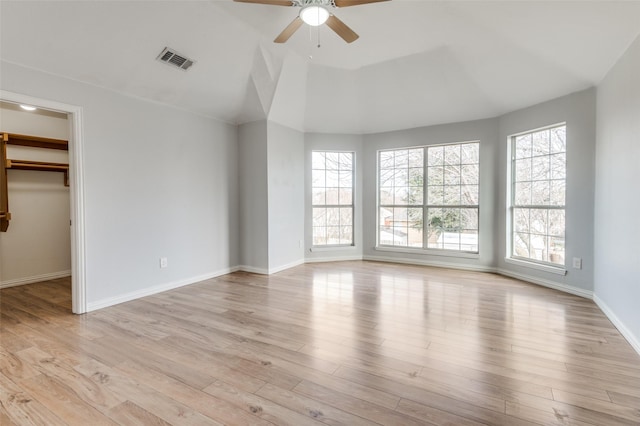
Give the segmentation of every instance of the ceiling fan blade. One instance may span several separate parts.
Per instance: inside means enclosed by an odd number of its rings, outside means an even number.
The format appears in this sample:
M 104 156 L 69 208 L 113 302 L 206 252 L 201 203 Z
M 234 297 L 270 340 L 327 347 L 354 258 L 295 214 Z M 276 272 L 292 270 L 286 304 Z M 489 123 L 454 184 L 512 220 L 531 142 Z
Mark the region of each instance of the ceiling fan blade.
M 257 4 L 271 5 L 284 6 L 293 6 L 293 2 L 289 0 L 233 0 L 236 2 L 252 3 Z
M 345 7 L 354 6 L 372 3 L 380 2 L 385 1 L 390 1 L 388 0 L 334 0 L 336 7 Z M 240 0 L 235 0 L 238 1 Z
M 278 35 L 274 41 L 276 43 L 284 43 L 299 29 L 303 22 L 301 18 L 298 16 Z
M 333 15 L 330 15 L 325 24 L 331 28 L 331 29 L 348 43 L 351 43 L 360 37 L 342 21 Z

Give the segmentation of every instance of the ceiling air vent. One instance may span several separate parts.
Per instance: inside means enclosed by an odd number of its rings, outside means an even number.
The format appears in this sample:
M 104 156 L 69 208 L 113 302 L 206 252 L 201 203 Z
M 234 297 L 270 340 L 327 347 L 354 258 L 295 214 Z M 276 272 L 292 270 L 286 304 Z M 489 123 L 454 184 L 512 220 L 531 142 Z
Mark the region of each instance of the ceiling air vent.
M 182 55 L 167 47 L 166 46 L 158 56 L 157 59 L 158 60 L 172 66 L 174 66 L 186 71 L 188 69 L 194 64 L 194 61 Z

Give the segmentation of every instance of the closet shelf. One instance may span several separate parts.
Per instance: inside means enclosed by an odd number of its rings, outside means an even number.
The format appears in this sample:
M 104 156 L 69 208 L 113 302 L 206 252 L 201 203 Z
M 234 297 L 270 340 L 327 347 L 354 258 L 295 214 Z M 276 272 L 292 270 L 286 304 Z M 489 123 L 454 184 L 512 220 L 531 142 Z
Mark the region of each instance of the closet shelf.
M 69 165 L 64 163 L 42 162 L 24 160 L 6 159 L 6 169 L 25 170 L 39 171 L 43 171 L 64 172 L 64 185 L 69 187 L 68 176 Z

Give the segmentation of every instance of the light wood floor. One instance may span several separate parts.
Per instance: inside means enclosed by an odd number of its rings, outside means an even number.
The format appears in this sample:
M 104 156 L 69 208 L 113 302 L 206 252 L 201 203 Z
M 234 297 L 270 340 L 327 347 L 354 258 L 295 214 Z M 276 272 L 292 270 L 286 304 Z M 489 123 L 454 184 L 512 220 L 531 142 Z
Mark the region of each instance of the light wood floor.
M 270 276 L 236 273 L 80 316 L 70 314 L 70 285 L 67 279 L 1 290 L 0 424 L 75 425 L 124 424 L 158 425 L 253 424 L 304 424 L 465 425 L 487 424 L 506 425 L 640 425 L 640 358 L 592 301 L 491 274 L 368 262 L 307 264 Z

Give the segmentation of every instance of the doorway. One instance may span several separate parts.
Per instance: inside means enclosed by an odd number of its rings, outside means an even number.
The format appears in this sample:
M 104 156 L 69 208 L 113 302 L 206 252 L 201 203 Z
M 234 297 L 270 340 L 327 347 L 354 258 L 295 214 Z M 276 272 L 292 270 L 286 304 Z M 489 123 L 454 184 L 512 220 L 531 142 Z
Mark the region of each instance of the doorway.
M 84 212 L 84 188 L 82 122 L 82 107 L 75 106 L 5 91 L 0 91 L 0 101 L 17 105 L 28 105 L 54 113 L 66 115 L 68 122 L 68 158 L 69 170 L 68 174 L 69 192 L 69 201 L 70 205 L 69 214 L 71 220 L 70 225 L 72 312 L 78 314 L 86 313 L 85 243 Z

